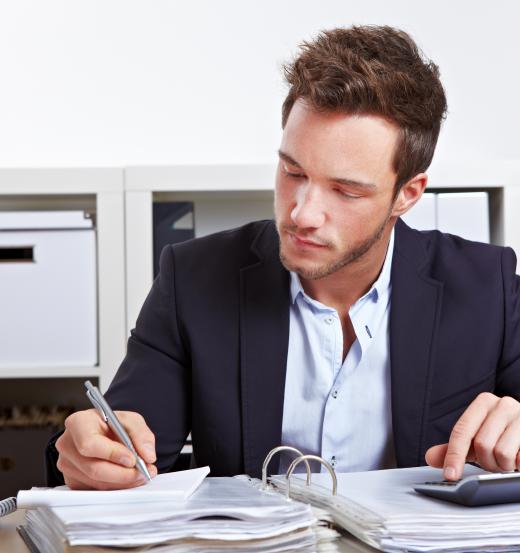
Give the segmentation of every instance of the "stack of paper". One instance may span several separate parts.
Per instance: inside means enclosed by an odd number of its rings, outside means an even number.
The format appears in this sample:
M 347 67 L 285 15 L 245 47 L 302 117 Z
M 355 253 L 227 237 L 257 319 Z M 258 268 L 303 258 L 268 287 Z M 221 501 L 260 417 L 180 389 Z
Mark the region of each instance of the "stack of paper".
M 178 473 L 157 476 L 150 484 L 131 491 L 105 492 L 77 492 L 53 490 L 47 492 L 46 496 L 52 498 L 54 506 L 49 506 L 50 500 L 40 503 L 48 505 L 27 511 L 26 532 L 42 553 L 102 551 L 109 547 L 132 548 L 132 552 L 147 550 L 154 545 L 153 551 L 216 551 L 232 548 L 239 550 L 254 550 L 270 552 L 315 549 L 318 540 L 336 538 L 335 532 L 323 536 L 312 529 L 317 522 L 309 505 L 295 501 L 288 501 L 281 495 L 275 492 L 266 493 L 254 486 L 246 478 L 213 478 L 205 480 L 189 499 L 179 500 L 165 499 Z M 70 497 L 75 494 L 83 504 L 88 500 L 88 494 L 99 498 L 89 504 L 75 505 Z M 57 506 L 56 497 L 58 493 L 69 496 L 66 505 Z M 158 488 L 158 492 L 142 500 L 142 494 L 153 485 Z M 124 504 L 119 498 L 126 493 Z M 135 501 L 136 495 L 141 495 L 141 500 Z
M 442 480 L 442 471 L 428 467 L 343 474 L 338 474 L 338 495 L 332 498 L 330 477 L 327 473 L 313 475 L 311 488 L 306 486 L 300 474 L 291 479 L 291 496 L 304 499 L 327 509 L 332 515 L 337 524 L 372 546 L 385 551 L 412 551 L 429 552 L 452 551 L 508 551 L 520 549 L 520 504 L 499 505 L 482 507 L 467 507 L 418 494 L 413 489 L 414 485 L 428 481 Z M 286 481 L 284 475 L 271 478 L 278 487 L 286 489 Z M 467 465 L 464 475 L 486 473 L 480 469 Z

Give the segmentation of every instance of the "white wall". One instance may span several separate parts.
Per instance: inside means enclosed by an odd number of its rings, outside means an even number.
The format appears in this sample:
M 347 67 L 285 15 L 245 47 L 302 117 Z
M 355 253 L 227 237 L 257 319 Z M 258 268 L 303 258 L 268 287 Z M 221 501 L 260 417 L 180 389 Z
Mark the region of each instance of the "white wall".
M 468 0 L 421 2 L 414 0 L 382 1 L 312 0 L 221 0 L 185 1 L 149 0 L 3 0 L 0 4 L 0 166 L 86 166 L 193 163 L 272 163 L 280 134 L 279 113 L 284 91 L 280 68 L 302 39 L 309 38 L 319 29 L 356 23 L 392 24 L 408 30 L 440 68 L 447 91 L 450 110 L 438 150 L 438 159 L 461 157 L 470 160 L 520 158 L 520 143 L 517 137 L 520 114 L 519 92 L 520 4 L 514 0 L 487 2 Z

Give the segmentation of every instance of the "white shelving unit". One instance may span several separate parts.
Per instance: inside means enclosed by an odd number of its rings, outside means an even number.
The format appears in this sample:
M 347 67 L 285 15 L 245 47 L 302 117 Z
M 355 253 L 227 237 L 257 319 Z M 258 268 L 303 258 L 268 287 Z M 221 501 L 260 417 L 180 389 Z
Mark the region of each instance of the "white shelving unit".
M 511 246 L 520 258 L 520 219 L 518 215 L 520 208 L 520 160 L 492 162 L 474 162 L 434 164 L 429 172 L 429 180 L 428 191 L 485 191 L 489 193 L 490 205 L 490 226 L 491 242 L 498 245 Z
M 154 201 L 192 201 L 195 205 L 195 230 L 198 235 L 236 226 L 255 219 L 272 217 L 275 165 L 220 165 L 211 166 L 133 167 L 122 169 L 0 169 L 0 210 L 87 209 L 95 213 L 97 239 L 99 364 L 94 367 L 70 367 L 8 368 L 0 369 L 0 379 L 98 378 L 102 389 L 106 389 L 124 356 L 127 337 L 153 281 L 153 237 L 152 207 Z M 435 164 L 430 172 L 429 191 L 482 190 L 489 192 L 490 204 L 491 241 L 497 244 L 510 245 L 520 254 L 520 161 L 487 164 Z
M 98 378 L 101 389 L 106 389 L 124 355 L 126 340 L 125 315 L 125 278 L 124 199 L 124 177 L 122 169 L 1 169 L 0 174 L 0 210 L 52 210 L 87 209 L 95 213 L 97 246 L 98 310 L 98 365 L 93 367 L 9 367 L 0 369 L 0 379 L 57 378 Z
M 272 216 L 272 209 L 275 165 L 222 165 L 218 166 L 133 167 L 125 170 L 126 225 L 127 332 L 133 327 L 140 308 L 152 284 L 153 272 L 152 206 L 154 201 L 193 201 L 195 205 L 196 236 L 225 228 L 229 228 L 248 221 Z M 429 191 L 461 191 L 476 190 L 489 192 L 490 202 L 491 243 L 511 246 L 520 255 L 520 161 L 485 163 L 435 164 L 429 172 Z

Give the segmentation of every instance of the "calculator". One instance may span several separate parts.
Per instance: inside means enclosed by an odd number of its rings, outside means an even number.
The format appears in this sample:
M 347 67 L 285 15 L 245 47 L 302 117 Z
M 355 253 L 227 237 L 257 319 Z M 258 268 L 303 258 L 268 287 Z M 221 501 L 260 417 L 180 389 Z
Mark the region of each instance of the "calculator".
M 508 503 L 520 503 L 520 471 L 502 473 L 490 473 L 468 476 L 457 481 L 445 481 L 427 482 L 413 486 L 415 491 L 435 498 L 449 501 L 468 506 L 479 506 Z

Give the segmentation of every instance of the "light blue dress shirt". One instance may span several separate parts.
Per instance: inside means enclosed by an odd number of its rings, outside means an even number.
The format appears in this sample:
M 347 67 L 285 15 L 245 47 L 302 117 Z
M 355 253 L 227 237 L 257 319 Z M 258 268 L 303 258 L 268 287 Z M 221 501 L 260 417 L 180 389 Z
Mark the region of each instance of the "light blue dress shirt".
M 282 444 L 295 447 L 306 453 L 320 455 L 331 463 L 337 472 L 360 471 L 396 467 L 393 444 L 390 393 L 389 320 L 391 282 L 390 278 L 394 244 L 394 232 L 392 231 L 386 258 L 380 275 L 369 291 L 352 306 L 349 312 L 356 338 L 343 362 L 343 337 L 341 323 L 337 311 L 311 298 L 304 292 L 297 274 L 291 272 L 291 297 L 289 341 L 282 430 Z M 285 471 L 293 457 L 282 455 L 280 472 Z M 314 463 L 312 471 L 320 471 L 319 467 Z M 301 464 L 296 470 L 305 470 Z

